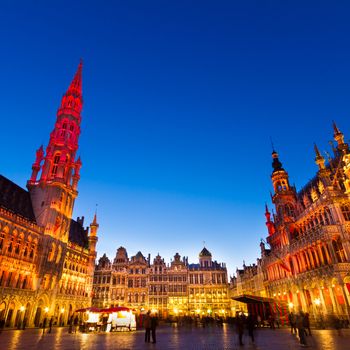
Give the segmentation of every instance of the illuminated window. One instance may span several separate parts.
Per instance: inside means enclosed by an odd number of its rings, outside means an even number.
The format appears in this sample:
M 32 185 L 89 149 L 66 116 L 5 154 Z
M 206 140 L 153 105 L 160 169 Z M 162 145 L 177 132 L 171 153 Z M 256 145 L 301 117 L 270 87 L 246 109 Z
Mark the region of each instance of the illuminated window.
M 60 153 L 57 153 L 54 158 L 54 160 L 52 168 L 51 175 L 54 176 L 57 174 L 58 166 L 58 164 L 60 160 Z
M 345 220 L 348 221 L 350 221 L 350 207 L 347 205 L 342 205 L 341 208 L 341 210 Z

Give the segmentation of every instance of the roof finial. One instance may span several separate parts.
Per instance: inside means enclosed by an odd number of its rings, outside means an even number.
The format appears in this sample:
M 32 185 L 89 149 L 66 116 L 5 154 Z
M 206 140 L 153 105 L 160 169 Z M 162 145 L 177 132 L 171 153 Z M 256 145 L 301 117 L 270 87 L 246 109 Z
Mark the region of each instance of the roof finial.
M 98 224 L 97 223 L 97 210 L 98 204 L 96 204 L 95 212 L 93 222 L 94 225 Z

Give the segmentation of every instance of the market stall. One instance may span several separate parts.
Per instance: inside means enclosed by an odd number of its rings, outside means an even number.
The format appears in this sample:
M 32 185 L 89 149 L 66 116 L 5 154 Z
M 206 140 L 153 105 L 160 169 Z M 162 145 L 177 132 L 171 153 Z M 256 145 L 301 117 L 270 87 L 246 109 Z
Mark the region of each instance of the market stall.
M 135 316 L 132 311 L 132 310 L 126 307 L 115 307 L 102 309 L 100 308 L 91 308 L 87 308 L 76 310 L 77 313 L 81 313 L 80 319 L 81 321 L 81 325 L 80 329 L 85 332 L 98 331 L 103 331 L 107 332 L 116 331 L 129 331 L 136 330 L 136 323 Z

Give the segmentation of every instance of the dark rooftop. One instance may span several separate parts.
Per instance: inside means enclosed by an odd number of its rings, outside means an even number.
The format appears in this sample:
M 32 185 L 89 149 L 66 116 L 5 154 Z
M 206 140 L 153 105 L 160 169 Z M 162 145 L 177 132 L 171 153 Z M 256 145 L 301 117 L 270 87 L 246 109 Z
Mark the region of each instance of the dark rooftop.
M 35 215 L 34 214 L 30 196 L 29 192 L 14 183 L 5 177 L 0 174 L 0 206 L 11 212 L 24 218 L 34 223 L 36 223 Z

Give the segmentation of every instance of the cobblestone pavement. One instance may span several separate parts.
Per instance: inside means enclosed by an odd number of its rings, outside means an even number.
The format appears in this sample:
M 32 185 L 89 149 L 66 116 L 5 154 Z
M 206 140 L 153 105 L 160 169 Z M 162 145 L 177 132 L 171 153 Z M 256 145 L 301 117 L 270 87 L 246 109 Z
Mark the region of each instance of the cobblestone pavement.
M 91 334 L 84 334 L 80 333 L 74 334 L 69 334 L 66 328 L 56 328 L 49 334 L 42 335 L 42 330 L 35 329 L 17 330 L 5 330 L 0 335 L 0 350 L 29 350 L 33 349 L 58 350 L 103 350 L 107 349 L 130 350 L 173 350 L 177 349 L 186 350 L 231 350 L 240 349 L 269 350 L 280 350 L 301 349 L 296 336 L 290 334 L 289 329 L 263 329 L 255 331 L 255 345 L 246 334 L 243 339 L 244 346 L 239 346 L 237 336 L 231 326 L 225 325 L 221 327 L 193 328 L 164 326 L 157 329 L 157 344 L 144 343 L 144 331 Z M 307 337 L 309 349 L 326 350 L 350 350 L 350 329 L 345 329 L 340 335 L 334 330 L 314 330 L 312 337 Z

